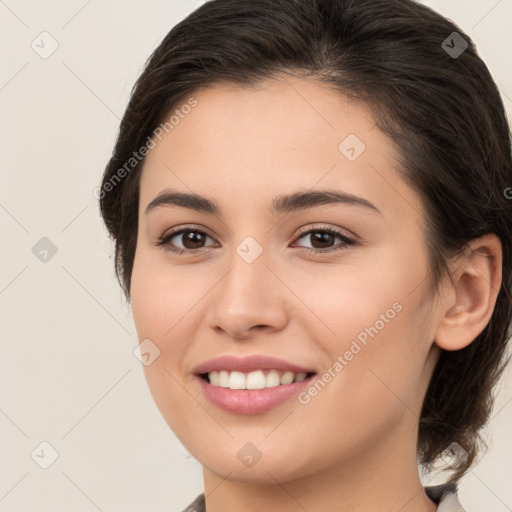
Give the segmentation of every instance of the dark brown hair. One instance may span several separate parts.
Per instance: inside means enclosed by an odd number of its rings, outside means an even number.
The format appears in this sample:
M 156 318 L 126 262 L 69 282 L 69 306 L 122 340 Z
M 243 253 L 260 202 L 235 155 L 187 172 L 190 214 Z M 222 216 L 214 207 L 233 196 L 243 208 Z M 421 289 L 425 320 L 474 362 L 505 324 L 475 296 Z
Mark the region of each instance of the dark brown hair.
M 432 291 L 447 274 L 447 260 L 464 249 L 468 241 L 493 232 L 500 238 L 503 250 L 502 283 L 491 319 L 481 334 L 466 349 L 442 352 L 425 397 L 419 424 L 418 457 L 427 470 L 454 441 L 467 452 L 467 459 L 457 466 L 450 479 L 454 484 L 470 468 L 483 442 L 478 433 L 489 419 L 493 401 L 493 389 L 506 365 L 505 357 L 512 315 L 512 210 L 506 191 L 512 184 L 512 163 L 510 130 L 499 91 L 470 38 L 456 25 L 430 9 L 412 0 L 211 0 L 173 27 L 150 57 L 134 87 L 121 124 L 113 154 L 105 170 L 99 196 L 102 217 L 116 245 L 116 273 L 128 300 L 137 236 L 140 173 L 145 159 L 133 155 L 144 146 L 172 109 L 198 89 L 225 82 L 251 88 L 283 72 L 317 80 L 371 108 L 380 129 L 391 137 L 400 155 L 400 173 L 420 196 L 426 211 L 426 234 Z

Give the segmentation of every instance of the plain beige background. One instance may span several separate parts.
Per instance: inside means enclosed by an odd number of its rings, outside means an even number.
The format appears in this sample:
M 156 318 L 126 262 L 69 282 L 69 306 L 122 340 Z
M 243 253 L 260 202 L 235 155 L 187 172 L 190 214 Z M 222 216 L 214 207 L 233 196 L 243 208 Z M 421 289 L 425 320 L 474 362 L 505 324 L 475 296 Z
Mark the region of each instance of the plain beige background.
M 147 388 L 141 364 L 132 351 L 138 343 L 131 317 L 114 276 L 111 244 L 100 221 L 97 202 L 93 194 L 111 152 L 119 124 L 131 90 L 145 60 L 173 25 L 203 2 L 192 0 L 110 0 L 0 0 L 0 126 L 1 154 L 0 221 L 2 246 L 0 272 L 1 349 L 0 366 L 0 510 L 13 512 L 42 511 L 115 511 L 180 512 L 202 489 L 201 465 L 190 457 L 162 419 Z M 460 484 L 460 498 L 468 512 L 504 512 L 512 510 L 512 370 L 506 372 L 489 431 L 490 450 Z M 512 119 L 512 56 L 512 0 L 435 0 L 424 2 L 455 21 L 472 37 L 501 89 L 507 110 Z

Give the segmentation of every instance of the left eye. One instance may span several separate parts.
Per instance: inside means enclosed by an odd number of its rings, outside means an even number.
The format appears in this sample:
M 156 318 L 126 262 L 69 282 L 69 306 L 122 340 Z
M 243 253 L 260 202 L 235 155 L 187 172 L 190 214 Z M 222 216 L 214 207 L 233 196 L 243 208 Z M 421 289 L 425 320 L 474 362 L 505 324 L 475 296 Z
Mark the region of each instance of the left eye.
M 340 250 L 355 243 L 355 240 L 335 230 L 328 227 L 311 229 L 301 234 L 298 238 L 298 240 L 308 237 L 313 245 L 313 248 L 304 248 L 308 251 L 315 252 L 329 252 L 335 250 Z M 331 242 L 337 238 L 343 242 L 340 248 L 332 247 Z

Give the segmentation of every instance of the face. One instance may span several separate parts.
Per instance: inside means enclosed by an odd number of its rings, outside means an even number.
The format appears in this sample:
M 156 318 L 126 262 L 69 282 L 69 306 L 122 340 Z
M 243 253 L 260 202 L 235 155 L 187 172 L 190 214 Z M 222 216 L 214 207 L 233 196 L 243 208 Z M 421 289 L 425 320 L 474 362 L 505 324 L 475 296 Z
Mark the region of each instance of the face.
M 377 127 L 368 109 L 315 82 L 289 77 L 281 81 L 266 82 L 253 90 L 217 85 L 192 94 L 196 102 L 148 153 L 141 178 L 138 238 L 131 285 L 132 309 L 138 337 L 159 356 L 144 368 L 152 395 L 166 421 L 190 453 L 210 471 L 236 480 L 271 483 L 288 481 L 378 455 L 390 450 L 408 450 L 415 457 L 416 430 L 421 405 L 437 354 L 434 339 L 433 305 L 428 294 L 427 254 L 424 239 L 424 211 L 417 194 L 407 186 L 398 173 L 393 144 Z M 209 384 L 201 375 L 202 364 L 225 355 L 244 360 L 246 367 L 223 361 Z M 171 193 L 192 194 L 205 198 L 199 203 L 178 198 Z M 267 389 L 230 389 L 242 384 L 260 388 L 262 380 Z M 250 356 L 270 356 L 280 361 L 249 360 Z

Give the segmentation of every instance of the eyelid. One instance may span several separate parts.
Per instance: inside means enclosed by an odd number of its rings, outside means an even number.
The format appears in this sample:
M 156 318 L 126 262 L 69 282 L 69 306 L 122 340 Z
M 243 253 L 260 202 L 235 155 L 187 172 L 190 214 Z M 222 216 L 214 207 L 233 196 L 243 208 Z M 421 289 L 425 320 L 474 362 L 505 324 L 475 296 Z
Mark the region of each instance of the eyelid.
M 170 229 L 164 232 L 164 234 L 159 237 L 158 236 L 159 240 L 166 239 L 170 237 L 174 236 L 188 230 L 203 233 L 213 239 L 214 237 L 209 234 L 206 229 L 199 225 L 190 224 L 186 224 L 181 226 Z
M 305 227 L 300 228 L 295 238 L 297 239 L 308 233 L 318 231 L 325 231 L 337 235 L 355 242 L 357 241 L 357 237 L 349 232 L 338 227 L 334 227 L 326 224 L 321 224 L 319 225 L 309 225 Z

